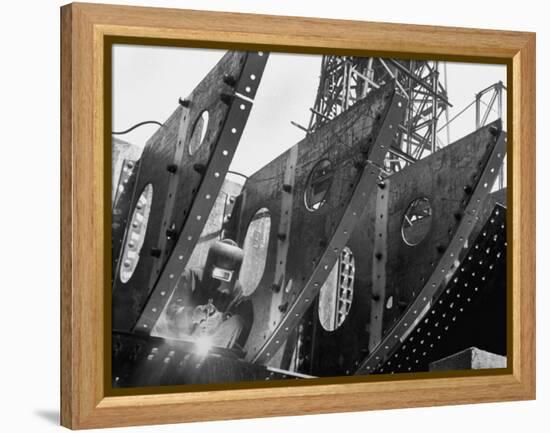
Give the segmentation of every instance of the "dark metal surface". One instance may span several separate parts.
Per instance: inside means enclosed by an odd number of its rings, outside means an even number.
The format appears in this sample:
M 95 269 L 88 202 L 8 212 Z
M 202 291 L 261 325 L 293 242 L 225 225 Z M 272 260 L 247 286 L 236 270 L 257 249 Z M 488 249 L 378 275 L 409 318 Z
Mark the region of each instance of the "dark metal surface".
M 370 57 L 324 55 L 322 59 L 320 81 L 309 124 L 305 131 L 310 133 L 320 126 L 329 122 L 337 115 L 368 95 L 373 89 L 377 89 L 389 81 L 393 80 L 397 91 L 406 98 L 406 113 L 399 127 L 399 133 L 391 147 L 392 157 L 386 159 L 386 169 L 395 172 L 412 162 L 436 151 L 436 144 L 442 143 L 436 135 L 438 121 L 443 114 L 447 114 L 448 107 L 452 106 L 447 97 L 446 80 L 441 79 L 439 69 L 440 65 L 438 61 L 415 60 L 399 60 Z M 448 134 L 446 144 L 449 144 Z
M 374 224 L 374 231 L 377 235 L 373 236 L 373 251 L 375 252 L 372 256 L 372 298 L 379 300 L 371 303 L 370 319 L 369 328 L 369 350 L 371 350 L 377 345 L 381 338 L 383 333 L 383 325 L 385 301 L 388 298 L 386 294 L 387 280 L 386 272 L 388 257 L 388 226 L 389 214 L 388 210 L 391 185 L 391 178 L 384 179 L 384 188 L 377 188 Z
M 261 280 L 249 296 L 254 306 L 254 323 L 245 348 L 248 360 L 258 352 L 297 297 L 317 263 L 345 210 L 366 162 L 366 155 L 377 135 L 394 89 L 389 85 L 376 92 L 325 127 L 300 142 L 248 178 L 236 203 L 230 220 L 225 227 L 229 236 L 243 245 L 249 224 L 259 209 L 268 208 L 271 220 L 266 264 Z M 334 178 L 325 199 L 325 204 L 316 211 L 310 212 L 305 208 L 304 195 L 312 168 L 320 161 L 329 159 L 334 166 Z M 279 359 L 269 365 L 281 366 Z M 241 280 L 247 277 L 243 274 Z
M 453 276 L 433 297 L 429 311 L 415 328 L 385 360 L 373 369 L 372 373 L 393 373 L 415 371 L 428 371 L 429 364 L 473 345 L 478 346 L 502 355 L 506 354 L 506 209 L 497 204 L 469 249 L 465 250 Z M 482 309 L 481 313 L 474 318 L 475 309 Z M 491 331 L 488 336 L 487 330 Z
M 185 223 L 180 232 L 171 254 L 166 263 L 144 308 L 134 329 L 138 332 L 149 333 L 153 327 L 176 285 L 178 280 L 190 257 L 207 220 L 215 200 L 221 188 L 245 126 L 252 106 L 252 102 L 235 94 L 229 105 L 229 110 L 220 131 L 216 144 L 213 149 L 203 173 L 202 179 L 186 218 Z M 255 93 L 261 79 L 268 55 L 262 52 L 251 52 L 246 55 L 242 78 L 247 83 L 246 87 L 251 95 Z M 251 75 L 255 76 L 255 80 L 250 80 Z M 236 87 L 240 88 L 239 80 Z
M 112 343 L 112 387 L 128 387 L 196 384 L 216 384 L 232 382 L 285 379 L 295 378 L 279 371 L 271 371 L 264 367 L 246 362 L 239 358 L 240 354 L 232 350 L 216 348 L 211 350 L 208 354 L 200 354 L 200 349 L 195 344 L 188 342 L 122 332 L 114 332 Z
M 127 283 L 122 281 L 115 272 L 113 284 L 113 329 L 130 331 L 138 325 L 138 330 L 146 333 L 150 332 L 176 281 L 176 276 L 181 274 L 190 255 L 189 248 L 182 249 L 182 242 L 191 239 L 194 245 L 207 219 L 247 120 L 252 104 L 250 100 L 237 96 L 233 86 L 237 85 L 244 71 L 250 72 L 250 63 L 254 64 L 256 78 L 251 86 L 255 89 L 260 82 L 267 55 L 258 56 L 258 53 L 228 52 L 198 85 L 147 143 L 140 161 L 140 167 L 130 209 L 134 208 L 141 191 L 150 183 L 153 187 L 153 200 L 147 229 L 136 269 Z M 196 146 L 200 130 L 198 126 L 204 110 L 209 114 L 202 144 Z M 228 84 L 227 76 L 233 77 L 233 83 Z
M 404 100 L 394 92 L 387 103 L 384 115 L 379 115 L 376 133 L 373 133 L 372 142 L 365 156 L 366 160 L 364 168 L 360 172 L 360 176 L 348 201 L 343 200 L 339 203 L 343 210 L 339 220 L 333 221 L 333 228 L 321 249 L 321 254 L 314 258 L 313 265 L 302 268 L 302 273 L 306 278 L 302 288 L 296 295 L 294 300 L 262 346 L 256 351 L 252 357 L 253 362 L 265 364 L 276 354 L 288 337 L 290 330 L 296 326 L 302 316 L 316 298 L 323 283 L 332 269 L 341 251 L 346 245 L 351 234 L 362 214 L 380 174 L 379 166 L 381 165 L 396 132 L 397 125 L 401 119 L 404 111 Z M 314 133 L 310 138 L 315 141 Z M 302 239 L 306 235 L 302 232 Z
M 261 51 L 256 52 L 250 52 L 248 56 L 240 77 L 236 82 L 235 89 L 236 93 L 252 100 L 255 98 L 269 54 L 269 53 Z
M 379 344 L 360 365 L 355 374 L 368 374 L 376 369 L 378 365 L 383 364 L 416 327 L 430 309 L 433 302 L 433 296 L 442 285 L 457 272 L 456 262 L 460 258 L 462 250 L 468 247 L 468 242 L 479 218 L 479 214 L 483 208 L 483 202 L 490 191 L 498 174 L 501 165 L 506 153 L 506 133 L 495 131 L 496 142 L 484 167 L 481 175 L 478 179 L 462 215 L 460 215 L 460 222 L 451 240 L 427 281 L 413 302 Z
M 315 337 L 316 343 L 311 374 L 325 376 L 352 374 L 361 362 L 400 318 L 414 301 L 448 246 L 461 220 L 456 218 L 461 216 L 472 192 L 468 185 L 478 179 L 495 144 L 496 138 L 491 127 L 498 127 L 498 122 L 473 133 L 404 169 L 386 178 L 382 187 L 372 194 L 364 214 L 348 242 L 348 246 L 354 254 L 356 262 L 354 297 L 348 316 L 338 329 L 329 332 L 319 325 Z M 429 228 L 423 239 L 413 246 L 405 243 L 401 230 L 405 215 L 411 203 L 422 197 L 428 197 L 433 212 Z M 482 212 L 472 234 L 479 230 L 493 206 Z M 376 201 L 388 200 L 386 206 L 379 206 Z
M 167 239 L 166 230 L 173 227 L 177 230 L 181 229 L 201 181 L 201 175 L 192 169 L 194 164 L 206 164 L 217 142 L 220 131 L 228 112 L 228 106 L 220 101 L 220 94 L 232 90 L 223 81 L 224 73 L 238 75 L 242 69 L 247 53 L 228 52 L 222 59 L 197 86 L 188 98 L 188 102 L 184 108 L 181 104 L 147 142 L 140 160 L 140 167 L 131 209 L 134 209 L 142 190 L 150 183 L 153 187 L 153 198 L 148 225 L 137 266 L 131 278 L 125 283 L 117 276 L 113 283 L 113 329 L 129 331 L 133 328 L 153 287 L 151 282 L 158 277 L 165 262 L 173 247 L 173 241 Z M 194 127 L 204 110 L 209 111 L 209 123 L 204 140 L 204 144 L 193 155 L 189 155 L 188 149 L 193 136 Z M 178 196 L 174 196 L 174 189 L 178 190 Z
M 317 124 L 304 139 L 248 178 L 238 199 L 229 205 L 223 233 L 244 246 L 250 224 L 258 214 L 270 217 L 264 252 L 265 268 L 249 266 L 248 274 L 254 274 L 245 296 L 253 306 L 253 318 L 244 351 L 215 348 L 203 355 L 198 344 L 149 336 L 172 294 L 208 220 L 247 121 L 269 53 L 228 52 L 147 143 L 141 159 L 121 173 L 120 188 L 113 201 L 113 387 L 233 382 L 290 378 L 292 372 L 320 376 L 427 371 L 429 363 L 473 345 L 506 356 L 506 253 L 505 206 L 506 192 L 490 193 L 506 153 L 506 137 L 499 120 L 437 151 L 433 142 L 430 156 L 389 168 L 383 162 L 403 135 L 399 131 L 407 111 L 405 99 L 399 95 L 399 81 L 370 89 L 338 116 Z M 320 320 L 319 294 L 344 250 L 355 260 L 348 290 L 354 295 L 334 330 L 327 329 Z M 132 212 L 141 193 L 149 184 L 153 185 L 153 202 L 139 264 L 128 282 L 119 279 L 120 257 Z M 412 202 L 420 199 L 428 201 L 431 220 L 425 233 L 408 243 L 402 228 Z M 203 145 L 197 145 L 197 129 L 204 110 L 210 114 Z M 240 281 L 245 283 L 247 275 L 241 271 Z

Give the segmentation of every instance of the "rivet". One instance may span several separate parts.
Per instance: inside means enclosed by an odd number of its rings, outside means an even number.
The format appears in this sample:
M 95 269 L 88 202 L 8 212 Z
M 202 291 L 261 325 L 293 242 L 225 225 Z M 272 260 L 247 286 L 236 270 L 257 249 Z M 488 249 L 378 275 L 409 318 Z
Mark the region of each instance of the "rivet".
M 223 82 L 229 86 L 234 87 L 236 84 L 236 80 L 233 76 L 228 74 L 224 74 L 223 78 Z
M 206 172 L 206 164 L 196 163 L 193 165 L 193 169 L 198 173 L 202 175 Z
M 220 99 L 224 104 L 229 105 L 232 103 L 234 96 L 226 93 L 223 93 L 220 95 Z

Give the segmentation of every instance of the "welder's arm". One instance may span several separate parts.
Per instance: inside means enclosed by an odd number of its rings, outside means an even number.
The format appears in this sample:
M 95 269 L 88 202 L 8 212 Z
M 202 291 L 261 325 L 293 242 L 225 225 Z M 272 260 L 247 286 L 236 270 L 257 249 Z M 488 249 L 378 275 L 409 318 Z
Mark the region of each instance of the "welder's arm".
M 235 283 L 234 294 L 234 296 L 227 308 L 226 313 L 227 314 L 231 315 L 231 314 L 234 310 L 241 302 L 244 299 L 242 287 L 238 279 Z
M 194 307 L 192 301 L 192 295 L 196 285 L 195 276 L 192 271 L 186 269 L 183 273 L 166 309 L 166 318 L 175 332 L 191 335 L 196 325 L 193 319 Z

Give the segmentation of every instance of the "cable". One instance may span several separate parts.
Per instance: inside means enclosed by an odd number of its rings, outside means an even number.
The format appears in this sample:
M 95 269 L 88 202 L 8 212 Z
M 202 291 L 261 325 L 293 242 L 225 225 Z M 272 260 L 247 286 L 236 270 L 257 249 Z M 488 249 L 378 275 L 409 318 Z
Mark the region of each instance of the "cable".
M 228 170 L 227 173 L 230 174 L 231 174 L 243 177 L 244 178 L 247 180 L 250 178 L 248 176 L 236 171 Z
M 141 126 L 143 126 L 149 124 L 155 124 L 161 127 L 163 126 L 163 124 L 157 121 L 151 120 L 147 120 L 149 121 L 144 121 L 136 124 L 131 127 L 130 128 L 123 131 L 112 132 L 112 135 L 123 135 L 130 132 L 135 129 Z
M 453 121 L 462 114 L 473 105 L 476 101 L 475 99 L 470 103 L 463 109 L 457 114 L 452 118 L 436 131 L 437 132 L 439 132 L 446 127 Z

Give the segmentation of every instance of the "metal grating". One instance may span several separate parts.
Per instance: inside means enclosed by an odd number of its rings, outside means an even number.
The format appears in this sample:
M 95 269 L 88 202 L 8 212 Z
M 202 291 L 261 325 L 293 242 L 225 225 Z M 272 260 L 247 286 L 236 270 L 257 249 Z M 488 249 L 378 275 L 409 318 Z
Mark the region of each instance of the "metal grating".
M 368 374 L 378 369 L 413 331 L 429 310 L 432 304 L 433 298 L 441 286 L 447 282 L 448 277 L 457 273 L 456 264 L 463 249 L 468 247 L 468 240 L 480 218 L 479 215 L 482 208 L 482 202 L 487 196 L 498 174 L 498 170 L 505 155 L 507 138 L 506 133 L 495 129 L 494 132 L 496 143 L 464 211 L 464 216 L 459 224 L 447 249 L 439 261 L 435 271 L 426 282 L 420 293 L 399 320 L 378 345 L 360 365 L 355 374 Z
M 473 306 L 478 298 L 494 286 L 493 279 L 500 274 L 505 273 L 504 267 L 506 263 L 506 209 L 498 204 L 488 219 L 472 245 L 464 256 L 452 278 L 433 298 L 432 306 L 416 328 L 404 339 L 402 343 L 385 362 L 381 363 L 374 367 L 372 373 L 394 373 L 416 371 L 427 371 L 429 363 L 438 359 L 442 356 L 438 349 L 443 343 L 452 329 L 461 326 L 461 320 Z

